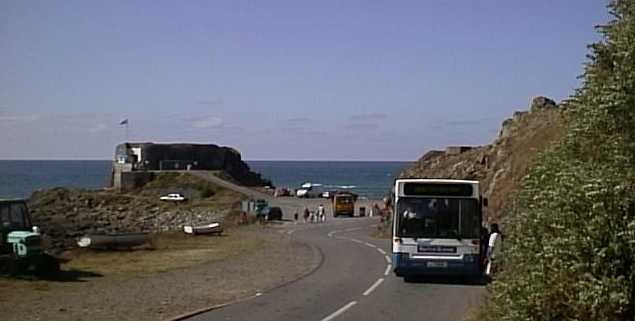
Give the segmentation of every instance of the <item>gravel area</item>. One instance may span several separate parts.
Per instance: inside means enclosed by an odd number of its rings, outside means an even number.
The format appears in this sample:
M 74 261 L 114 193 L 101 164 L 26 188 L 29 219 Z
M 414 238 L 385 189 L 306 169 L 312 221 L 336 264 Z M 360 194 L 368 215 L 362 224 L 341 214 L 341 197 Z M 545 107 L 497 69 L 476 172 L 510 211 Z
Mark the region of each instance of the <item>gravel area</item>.
M 288 235 L 277 233 L 275 227 L 255 232 L 266 241 L 266 246 L 259 250 L 230 258 L 224 261 L 207 263 L 186 269 L 143 276 L 118 275 L 99 277 L 86 277 L 74 282 L 48 282 L 36 281 L 26 286 L 11 287 L 0 282 L 0 293 L 5 292 L 0 297 L 0 307 L 3 321 L 45 320 L 49 321 L 88 320 L 133 320 L 137 321 L 152 320 L 165 320 L 178 315 L 213 305 L 221 304 L 249 297 L 297 279 L 315 269 L 323 259 L 318 249 L 292 239 Z

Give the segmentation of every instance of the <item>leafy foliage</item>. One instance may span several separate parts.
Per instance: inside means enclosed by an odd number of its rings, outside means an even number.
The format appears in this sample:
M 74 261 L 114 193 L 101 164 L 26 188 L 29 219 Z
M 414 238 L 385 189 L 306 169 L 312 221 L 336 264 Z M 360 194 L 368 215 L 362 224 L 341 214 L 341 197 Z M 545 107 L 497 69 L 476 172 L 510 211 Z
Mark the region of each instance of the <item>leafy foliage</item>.
M 506 225 L 505 259 L 502 272 L 491 286 L 486 316 L 493 320 L 635 320 L 635 166 L 635 33 L 635 0 L 615 0 L 608 7 L 614 19 L 605 26 L 597 27 L 604 39 L 590 46 L 589 62 L 585 66 L 582 87 L 565 103 L 568 131 L 559 145 L 544 153 L 524 181 Z

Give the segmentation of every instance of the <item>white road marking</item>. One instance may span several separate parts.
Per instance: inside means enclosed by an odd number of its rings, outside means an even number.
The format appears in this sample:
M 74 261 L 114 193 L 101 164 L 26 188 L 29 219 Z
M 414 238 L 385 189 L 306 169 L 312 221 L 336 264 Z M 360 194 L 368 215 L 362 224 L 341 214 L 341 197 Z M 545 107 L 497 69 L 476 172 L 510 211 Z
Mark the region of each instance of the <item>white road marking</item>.
M 386 255 L 386 253 L 383 249 L 379 248 L 377 248 L 378 252 L 379 252 L 383 255 Z
M 383 278 L 380 278 L 367 290 L 363 293 L 363 296 L 367 296 L 373 292 L 384 280 Z
M 365 245 L 371 247 L 371 248 L 375 248 L 377 247 L 373 244 L 366 242 Z
M 332 238 L 335 233 L 337 233 L 337 231 L 332 231 L 328 233 L 328 237 L 331 238 Z
M 391 258 L 387 255 L 386 254 L 385 258 L 387 262 L 387 263 L 391 264 L 392 262 L 391 263 Z
M 388 264 L 385 272 L 384 275 L 387 276 L 390 274 L 390 269 L 391 271 L 392 265 L 390 264 Z
M 356 239 L 349 239 L 352 241 L 359 244 L 363 244 L 364 242 L 361 241 Z
M 334 319 L 345 312 L 352 307 L 358 303 L 355 301 L 353 301 L 349 303 L 341 308 L 330 315 L 321 320 L 322 321 L 329 321 Z

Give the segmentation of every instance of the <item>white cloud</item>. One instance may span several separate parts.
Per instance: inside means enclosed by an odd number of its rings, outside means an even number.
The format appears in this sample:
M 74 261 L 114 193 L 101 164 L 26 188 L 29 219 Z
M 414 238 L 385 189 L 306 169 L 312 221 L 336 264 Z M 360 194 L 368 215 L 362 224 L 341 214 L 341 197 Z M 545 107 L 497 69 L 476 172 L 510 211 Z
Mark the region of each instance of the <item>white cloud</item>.
M 351 121 L 379 121 L 388 118 L 388 115 L 383 113 L 365 113 L 363 114 L 358 114 L 350 116 L 349 119 Z
M 214 97 L 212 98 L 206 99 L 202 99 L 197 101 L 197 104 L 201 105 L 210 106 L 219 106 L 224 104 L 223 99 L 220 97 Z
M 311 118 L 305 117 L 293 117 L 295 118 L 290 118 L 286 120 L 289 123 L 304 123 L 311 122 L 312 120 Z
M 106 130 L 107 128 L 106 124 L 100 123 L 88 129 L 88 132 L 91 133 L 98 133 Z
M 37 120 L 41 118 L 39 114 L 33 114 L 31 115 L 0 115 L 0 122 L 32 122 Z
M 222 126 L 223 125 L 223 121 L 221 118 L 213 116 L 208 116 L 210 117 L 205 117 L 194 119 L 188 119 L 191 123 L 192 127 L 201 129 L 210 128 L 217 128 Z

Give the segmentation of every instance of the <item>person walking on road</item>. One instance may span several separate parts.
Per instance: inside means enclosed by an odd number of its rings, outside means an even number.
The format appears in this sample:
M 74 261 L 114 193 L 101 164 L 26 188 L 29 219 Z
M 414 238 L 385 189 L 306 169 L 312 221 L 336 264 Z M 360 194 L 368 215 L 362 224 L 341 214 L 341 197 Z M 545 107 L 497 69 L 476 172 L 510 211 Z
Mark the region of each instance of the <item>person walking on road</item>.
M 488 261 L 485 273 L 489 278 L 497 271 L 500 261 L 502 254 L 502 233 L 500 232 L 498 224 L 495 223 L 491 225 L 489 238 L 488 243 L 488 256 L 487 254 Z
M 308 208 L 305 207 L 303 215 L 304 221 L 305 225 L 306 224 L 309 218 L 310 214 Z
M 318 208 L 318 221 L 320 222 L 324 222 L 325 220 L 325 209 L 323 205 L 321 203 Z

